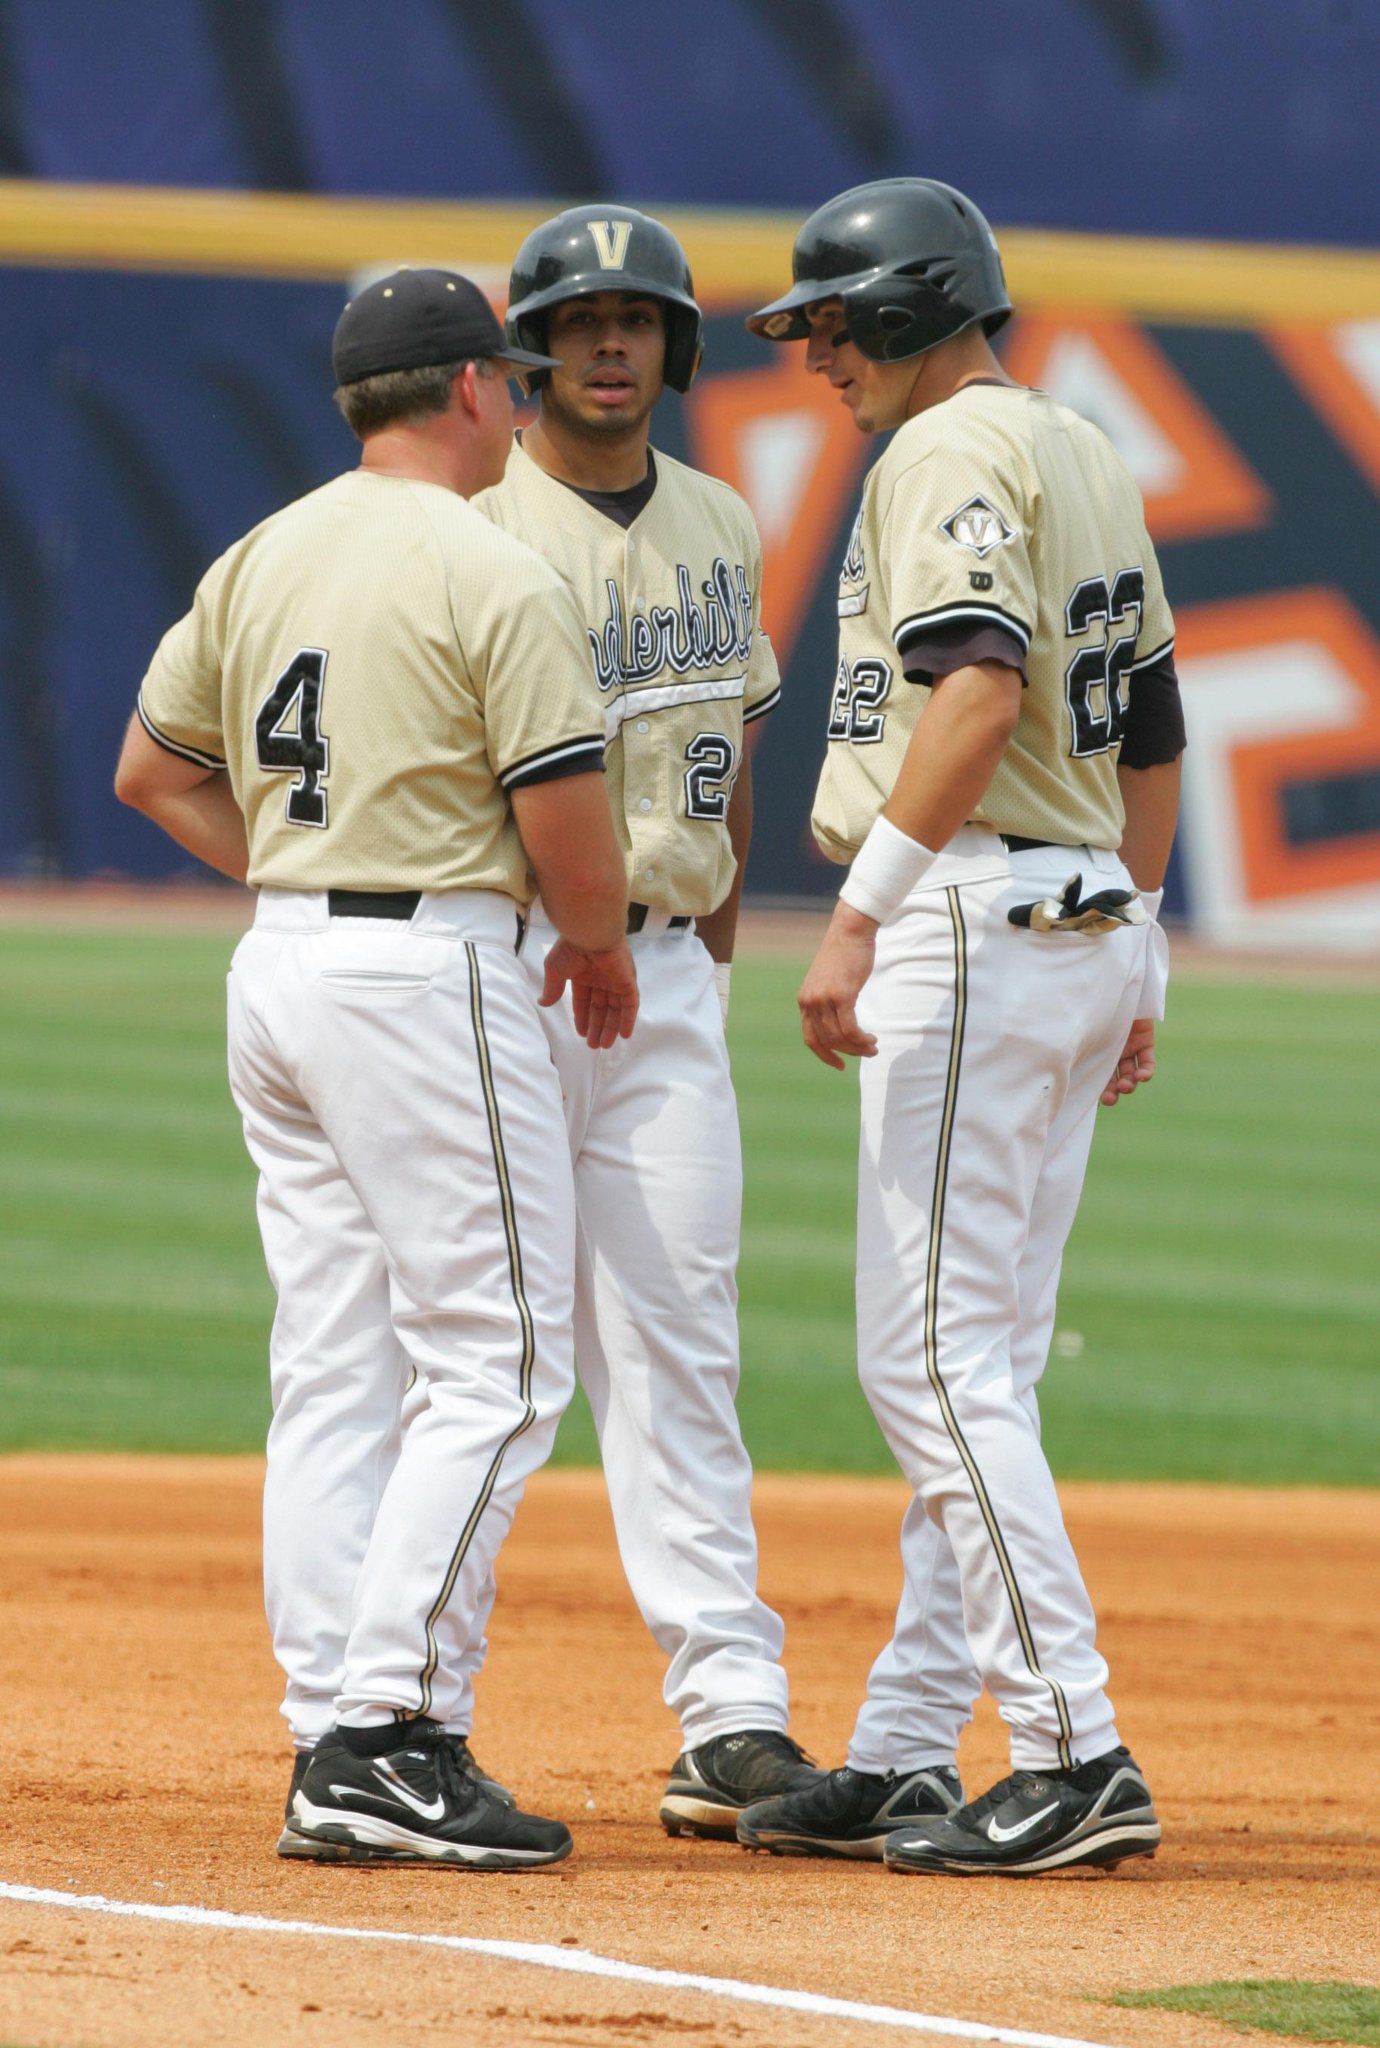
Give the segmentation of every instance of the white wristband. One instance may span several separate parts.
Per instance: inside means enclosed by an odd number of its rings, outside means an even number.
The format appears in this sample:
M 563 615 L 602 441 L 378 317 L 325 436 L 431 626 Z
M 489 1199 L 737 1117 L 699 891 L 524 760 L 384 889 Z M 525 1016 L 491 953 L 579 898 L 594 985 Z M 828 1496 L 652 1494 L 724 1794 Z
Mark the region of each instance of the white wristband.
M 714 980 L 721 1010 L 722 1021 L 726 1027 L 729 1009 L 731 971 L 731 962 L 714 962 Z
M 1157 920 L 1163 893 L 1162 889 L 1142 893 L 1141 900 L 1152 925 L 1147 934 L 1146 959 L 1136 1016 L 1157 1021 L 1164 1019 L 1169 968 L 1169 953 L 1167 936 Z
M 878 816 L 854 860 L 840 892 L 840 899 L 881 925 L 894 915 L 937 856 L 932 850 L 897 829 L 883 816 Z

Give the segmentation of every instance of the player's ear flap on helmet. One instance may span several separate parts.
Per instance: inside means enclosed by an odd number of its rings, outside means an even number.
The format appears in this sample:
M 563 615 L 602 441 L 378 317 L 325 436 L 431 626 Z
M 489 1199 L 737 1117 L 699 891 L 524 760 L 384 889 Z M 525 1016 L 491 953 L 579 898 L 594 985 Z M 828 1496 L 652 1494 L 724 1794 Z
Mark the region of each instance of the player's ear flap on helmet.
M 547 321 L 543 318 L 514 319 L 510 310 L 504 322 L 505 334 L 510 344 L 537 353 L 547 353 L 545 346 Z M 525 372 L 518 379 L 525 397 L 531 397 L 537 393 L 550 375 L 550 371 L 533 369 Z
M 667 385 L 683 394 L 689 390 L 700 367 L 703 357 L 703 322 L 696 316 L 693 331 L 677 331 L 685 327 L 685 316 L 679 309 L 667 303 L 666 351 L 663 375 Z

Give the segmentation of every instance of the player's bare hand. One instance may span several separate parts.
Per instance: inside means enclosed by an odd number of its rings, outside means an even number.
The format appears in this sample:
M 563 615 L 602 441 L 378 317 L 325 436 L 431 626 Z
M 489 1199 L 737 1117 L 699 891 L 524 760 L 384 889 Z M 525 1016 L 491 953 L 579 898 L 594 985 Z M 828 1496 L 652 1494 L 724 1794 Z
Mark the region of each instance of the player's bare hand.
M 1101 1093 L 1100 1102 L 1106 1106 L 1114 1106 L 1122 1097 L 1133 1093 L 1138 1086 L 1153 1079 L 1156 1064 L 1154 1020 L 1138 1019 L 1131 1026 L 1125 1046 L 1110 1081 Z
M 877 923 L 840 901 L 798 996 L 803 1038 L 811 1053 L 835 1070 L 844 1070 L 844 1055 L 871 1057 L 877 1052 L 877 1040 L 858 1025 L 856 1001 L 874 966 Z
M 630 949 L 625 940 L 604 951 L 584 951 L 561 937 L 546 956 L 541 1006 L 549 1006 L 559 1001 L 567 985 L 571 988 L 573 1016 L 577 1033 L 594 1049 L 606 1049 L 633 1032 L 639 1001 L 636 973 Z

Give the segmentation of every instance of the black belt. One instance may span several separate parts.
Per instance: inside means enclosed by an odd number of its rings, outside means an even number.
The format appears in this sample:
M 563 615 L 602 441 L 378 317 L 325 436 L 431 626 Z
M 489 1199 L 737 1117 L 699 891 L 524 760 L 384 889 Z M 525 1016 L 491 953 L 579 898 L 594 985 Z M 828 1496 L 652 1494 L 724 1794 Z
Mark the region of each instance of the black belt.
M 1008 851 L 1024 851 L 1041 849 L 1061 843 L 1043 839 L 1012 834 L 1000 833 L 1000 837 Z
M 327 892 L 329 916 L 338 917 L 410 921 L 419 906 L 421 891 L 372 892 L 332 889 Z M 526 918 L 515 908 L 515 951 L 520 951 L 526 927 Z
M 328 891 L 328 907 L 330 916 L 409 921 L 415 913 L 420 901 L 421 891 L 373 892 L 333 889 Z M 650 914 L 650 907 L 644 903 L 634 902 L 629 905 L 626 929 L 629 934 L 641 933 Z M 670 917 L 667 929 L 675 931 L 688 928 L 694 920 L 689 914 Z
M 650 906 L 639 902 L 630 902 L 628 912 L 626 930 L 629 935 L 640 933 L 643 929 L 650 913 Z M 682 930 L 690 926 L 694 919 L 689 915 L 674 915 L 669 919 L 668 930 Z
M 328 893 L 328 911 L 331 916 L 409 921 L 418 909 L 421 893 L 417 890 L 393 892 L 366 892 L 332 888 Z

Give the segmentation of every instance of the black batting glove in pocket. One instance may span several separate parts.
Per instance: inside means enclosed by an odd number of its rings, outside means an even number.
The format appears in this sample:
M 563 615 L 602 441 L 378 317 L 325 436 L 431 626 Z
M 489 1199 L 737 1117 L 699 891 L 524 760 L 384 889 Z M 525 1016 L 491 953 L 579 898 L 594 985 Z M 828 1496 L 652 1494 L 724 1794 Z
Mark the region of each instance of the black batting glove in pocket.
M 1106 889 L 1083 899 L 1081 893 L 1083 876 L 1076 872 L 1066 883 L 1058 896 L 1049 896 L 1034 902 L 1015 906 L 1008 911 L 1008 921 L 1013 925 L 1042 932 L 1078 932 L 1090 936 L 1101 936 L 1125 926 L 1144 925 L 1148 920 L 1137 890 L 1131 889 Z

